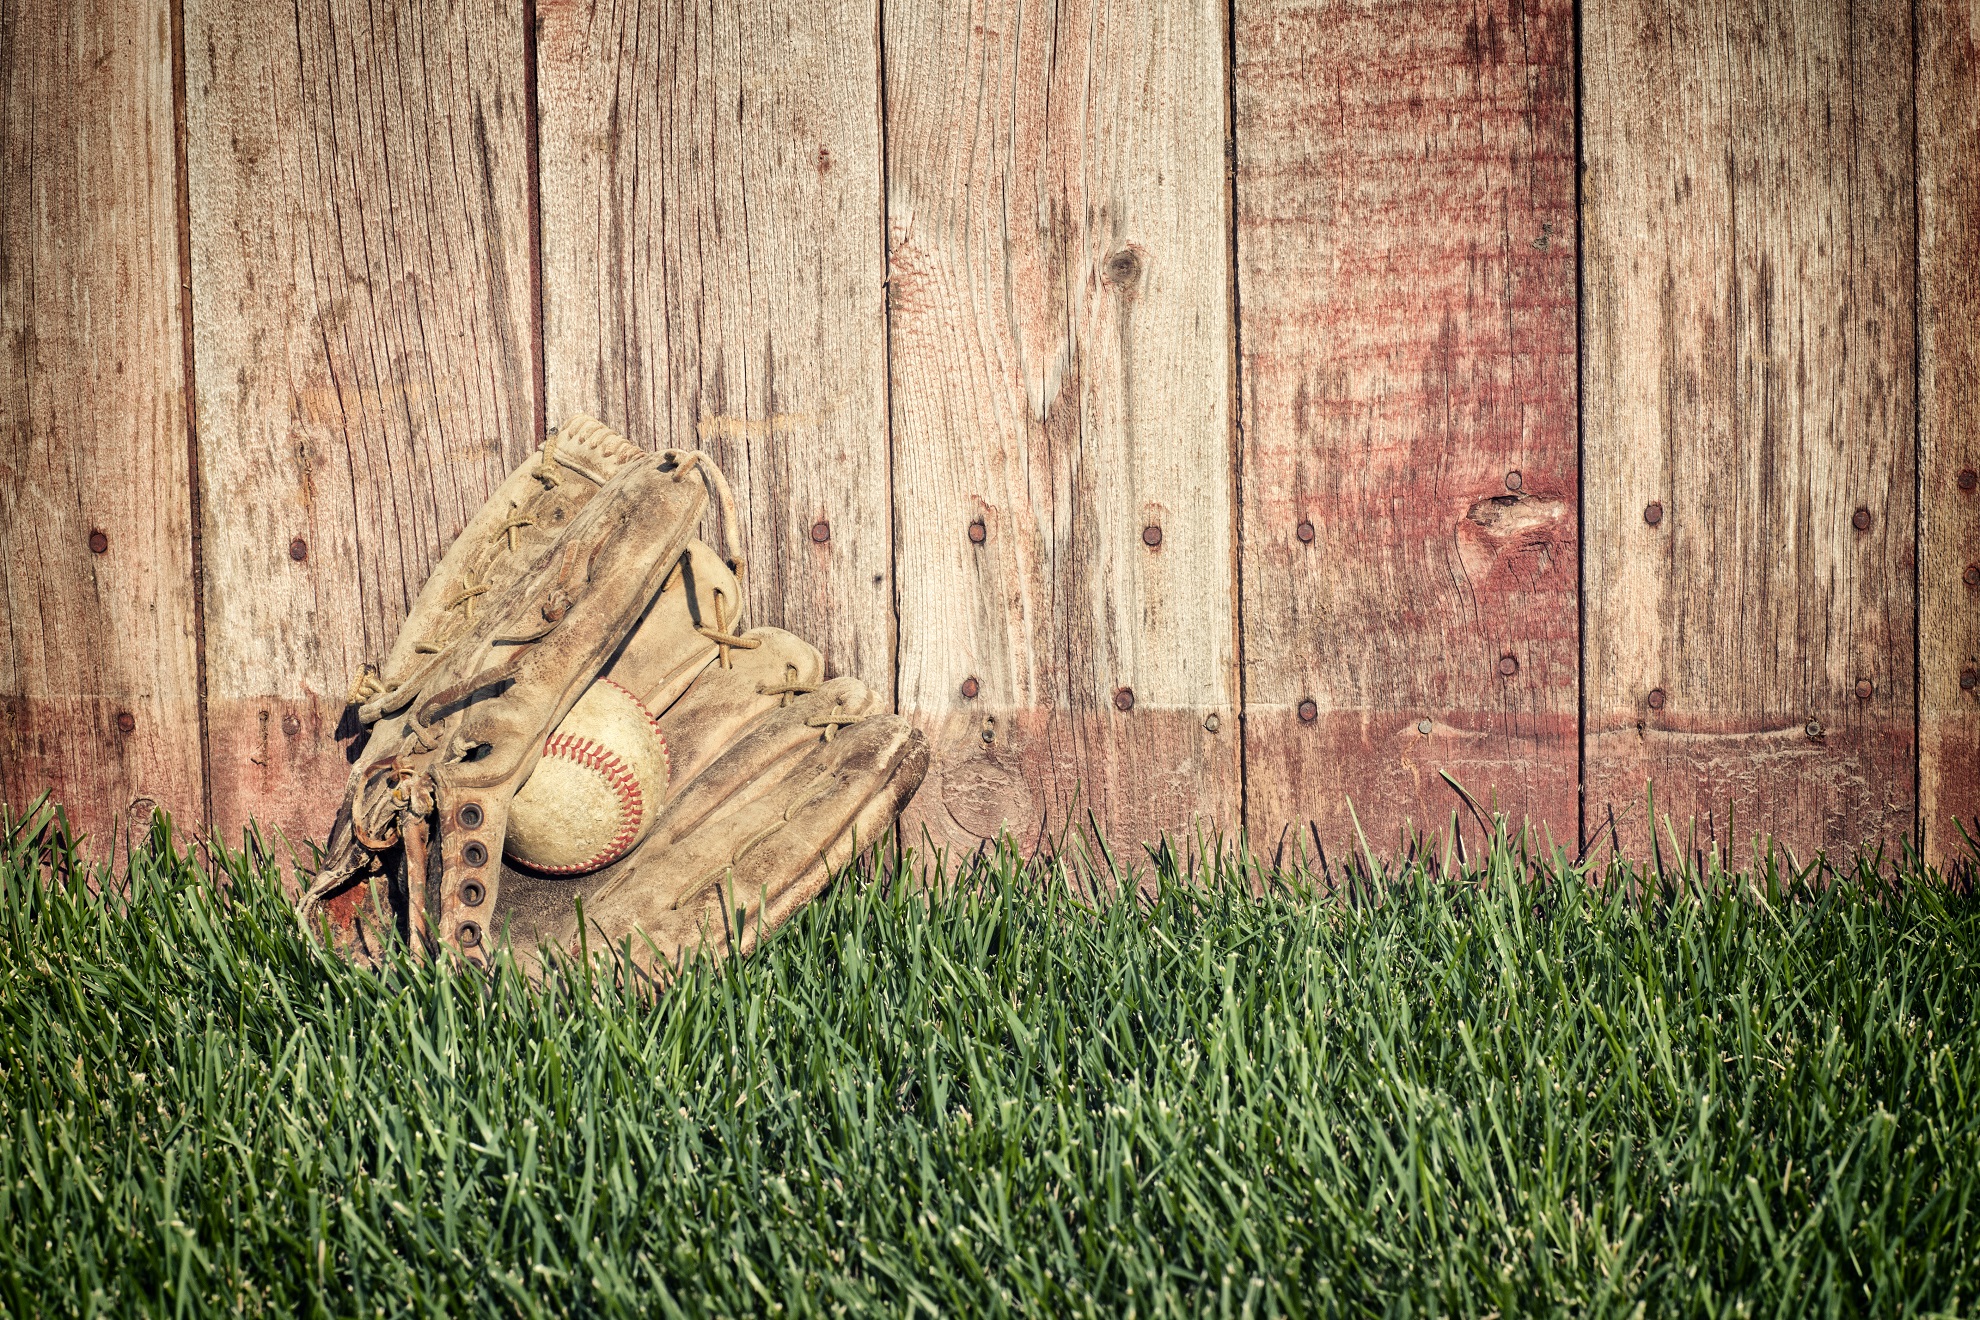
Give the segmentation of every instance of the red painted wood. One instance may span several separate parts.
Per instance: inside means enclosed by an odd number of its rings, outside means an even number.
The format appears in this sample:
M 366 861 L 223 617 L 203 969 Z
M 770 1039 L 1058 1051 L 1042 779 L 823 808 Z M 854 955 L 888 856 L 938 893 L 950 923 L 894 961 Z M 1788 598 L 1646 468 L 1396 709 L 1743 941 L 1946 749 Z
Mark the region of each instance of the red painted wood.
M 1473 792 L 1571 845 L 1576 833 L 1578 701 L 1574 43 L 1569 0 L 1237 5 L 1237 236 L 1242 364 L 1244 654 L 1248 829 L 1267 847 L 1286 826 L 1315 822 L 1331 848 L 1354 839 L 1356 819 L 1377 851 L 1393 850 L 1404 825 L 1445 821 L 1458 802 L 1438 774 L 1447 770 Z

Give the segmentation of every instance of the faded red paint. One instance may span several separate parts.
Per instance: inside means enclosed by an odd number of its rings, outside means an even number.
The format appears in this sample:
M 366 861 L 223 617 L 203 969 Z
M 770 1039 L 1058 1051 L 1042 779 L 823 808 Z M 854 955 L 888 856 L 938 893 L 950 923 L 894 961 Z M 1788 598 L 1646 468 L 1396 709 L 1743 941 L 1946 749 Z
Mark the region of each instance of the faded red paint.
M 1564 843 L 1575 839 L 1578 685 L 1575 219 L 1572 14 L 1566 0 L 1531 3 L 1416 3 L 1238 10 L 1238 231 L 1243 381 L 1247 823 L 1255 840 L 1276 837 L 1287 823 L 1316 822 L 1331 848 L 1354 838 L 1356 818 L 1371 842 L 1392 848 L 1404 824 L 1443 820 L 1457 801 L 1435 771 L 1446 768 L 1477 796 L 1533 818 Z M 1311 724 L 1294 714 L 1306 698 L 1319 708 Z

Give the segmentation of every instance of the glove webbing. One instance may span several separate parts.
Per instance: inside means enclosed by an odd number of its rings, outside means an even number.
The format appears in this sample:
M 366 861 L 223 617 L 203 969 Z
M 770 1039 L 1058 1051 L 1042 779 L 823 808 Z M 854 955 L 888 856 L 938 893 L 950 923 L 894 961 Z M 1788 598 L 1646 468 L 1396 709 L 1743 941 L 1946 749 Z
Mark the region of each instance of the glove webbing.
M 458 639 L 461 626 L 474 622 L 477 600 L 493 588 L 488 574 L 502 554 L 515 552 L 517 530 L 535 525 L 535 518 L 520 514 L 520 505 L 512 505 L 510 518 L 494 529 L 489 542 L 506 541 L 483 562 L 480 583 L 465 571 L 446 607 L 441 623 L 414 647 L 414 654 L 438 654 Z M 699 472 L 717 505 L 723 557 L 740 585 L 746 568 L 737 547 L 736 530 L 739 517 L 733 491 L 720 469 L 704 452 L 669 449 L 661 452 L 660 461 L 675 463 L 674 479 L 680 481 L 691 472 Z M 697 631 L 717 642 L 722 667 L 731 667 L 729 647 L 752 649 L 761 643 L 727 633 L 720 591 L 716 590 L 716 626 L 698 625 Z M 533 477 L 543 483 L 546 492 L 561 486 L 565 474 L 555 459 L 559 433 L 553 429 L 544 440 Z M 347 693 L 346 705 L 360 705 L 386 690 L 374 665 L 363 665 Z

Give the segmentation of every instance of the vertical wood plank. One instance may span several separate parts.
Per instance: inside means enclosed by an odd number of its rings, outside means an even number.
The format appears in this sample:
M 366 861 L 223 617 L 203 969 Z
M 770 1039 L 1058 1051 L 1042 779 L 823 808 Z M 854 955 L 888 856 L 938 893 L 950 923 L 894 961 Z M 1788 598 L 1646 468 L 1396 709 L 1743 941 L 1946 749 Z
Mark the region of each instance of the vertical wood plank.
M 1911 38 L 1909 6 L 1787 0 L 1722 5 L 1655 0 L 1590 0 L 1584 12 L 1585 114 L 1586 819 L 1593 831 L 1613 804 L 1627 846 L 1646 847 L 1645 782 L 1656 784 L 1658 811 L 1743 846 L 1757 830 L 1774 834 L 1802 854 L 1905 835 L 1913 827 L 1914 423 Z
M 743 502 L 749 621 L 790 628 L 821 647 L 831 672 L 855 674 L 885 693 L 893 688 L 892 542 L 887 444 L 878 28 L 875 0 L 792 7 L 751 0 L 640 7 L 581 0 L 544 0 L 539 9 L 545 344 L 549 419 L 589 411 L 646 448 L 706 448 L 722 466 Z
M 1920 823 L 1928 856 L 1941 862 L 1966 853 L 1955 819 L 1980 839 L 1980 620 L 1980 400 L 1980 4 L 1973 0 L 1933 0 L 1918 7 L 1917 109 L 1920 332 L 1919 407 L 1920 490 L 1919 755 Z
M 1224 4 L 1210 0 L 1129 4 L 1071 0 L 1036 8 L 1005 0 L 962 5 L 894 4 L 886 9 L 889 241 L 902 708 L 925 721 L 937 743 L 933 769 L 907 819 L 940 842 L 968 848 L 1008 827 L 1026 844 L 1094 814 L 1110 841 L 1127 849 L 1202 818 L 1221 825 L 1237 819 L 1240 789 L 1236 675 Z
M 1578 696 L 1574 44 L 1569 0 L 1239 2 L 1236 8 L 1237 231 L 1242 347 L 1247 823 L 1260 845 L 1313 820 L 1330 848 L 1354 841 L 1356 820 L 1378 851 L 1394 848 L 1405 823 L 1434 828 L 1458 805 L 1438 771 L 1566 844 L 1576 836 Z
M 174 145 L 170 8 L 161 0 L 25 4 L 0 0 L 0 794 L 16 809 L 50 786 L 103 857 L 124 824 L 144 825 L 152 804 L 171 810 L 184 827 L 201 823 L 203 806 Z
M 520 0 L 438 0 L 408 9 L 319 0 L 284 8 L 189 0 L 186 8 L 196 370 L 199 391 L 214 809 L 217 825 L 231 834 L 253 817 L 300 840 L 325 830 L 339 798 L 357 728 L 344 700 L 360 666 L 381 661 L 424 578 L 465 521 L 535 441 L 524 49 Z

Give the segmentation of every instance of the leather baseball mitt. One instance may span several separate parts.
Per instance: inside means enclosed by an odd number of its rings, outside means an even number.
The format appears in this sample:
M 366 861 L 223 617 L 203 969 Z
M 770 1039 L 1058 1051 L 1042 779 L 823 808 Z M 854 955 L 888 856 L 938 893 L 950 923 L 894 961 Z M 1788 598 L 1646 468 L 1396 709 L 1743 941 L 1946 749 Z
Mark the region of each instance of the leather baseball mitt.
M 425 586 L 382 669 L 362 675 L 351 696 L 371 734 L 355 763 L 321 868 L 297 903 L 304 923 L 356 958 L 374 962 L 393 937 L 429 954 L 445 944 L 478 961 L 504 940 L 533 968 L 540 948 L 629 950 L 638 965 L 661 972 L 696 950 L 746 949 L 822 890 L 836 870 L 890 825 L 924 777 L 926 740 L 857 678 L 826 678 L 820 653 L 788 631 L 743 627 L 733 497 L 715 465 L 700 452 L 646 453 L 589 417 L 578 417 L 513 472 L 457 539 Z M 691 536 L 713 497 L 722 529 L 722 554 Z

